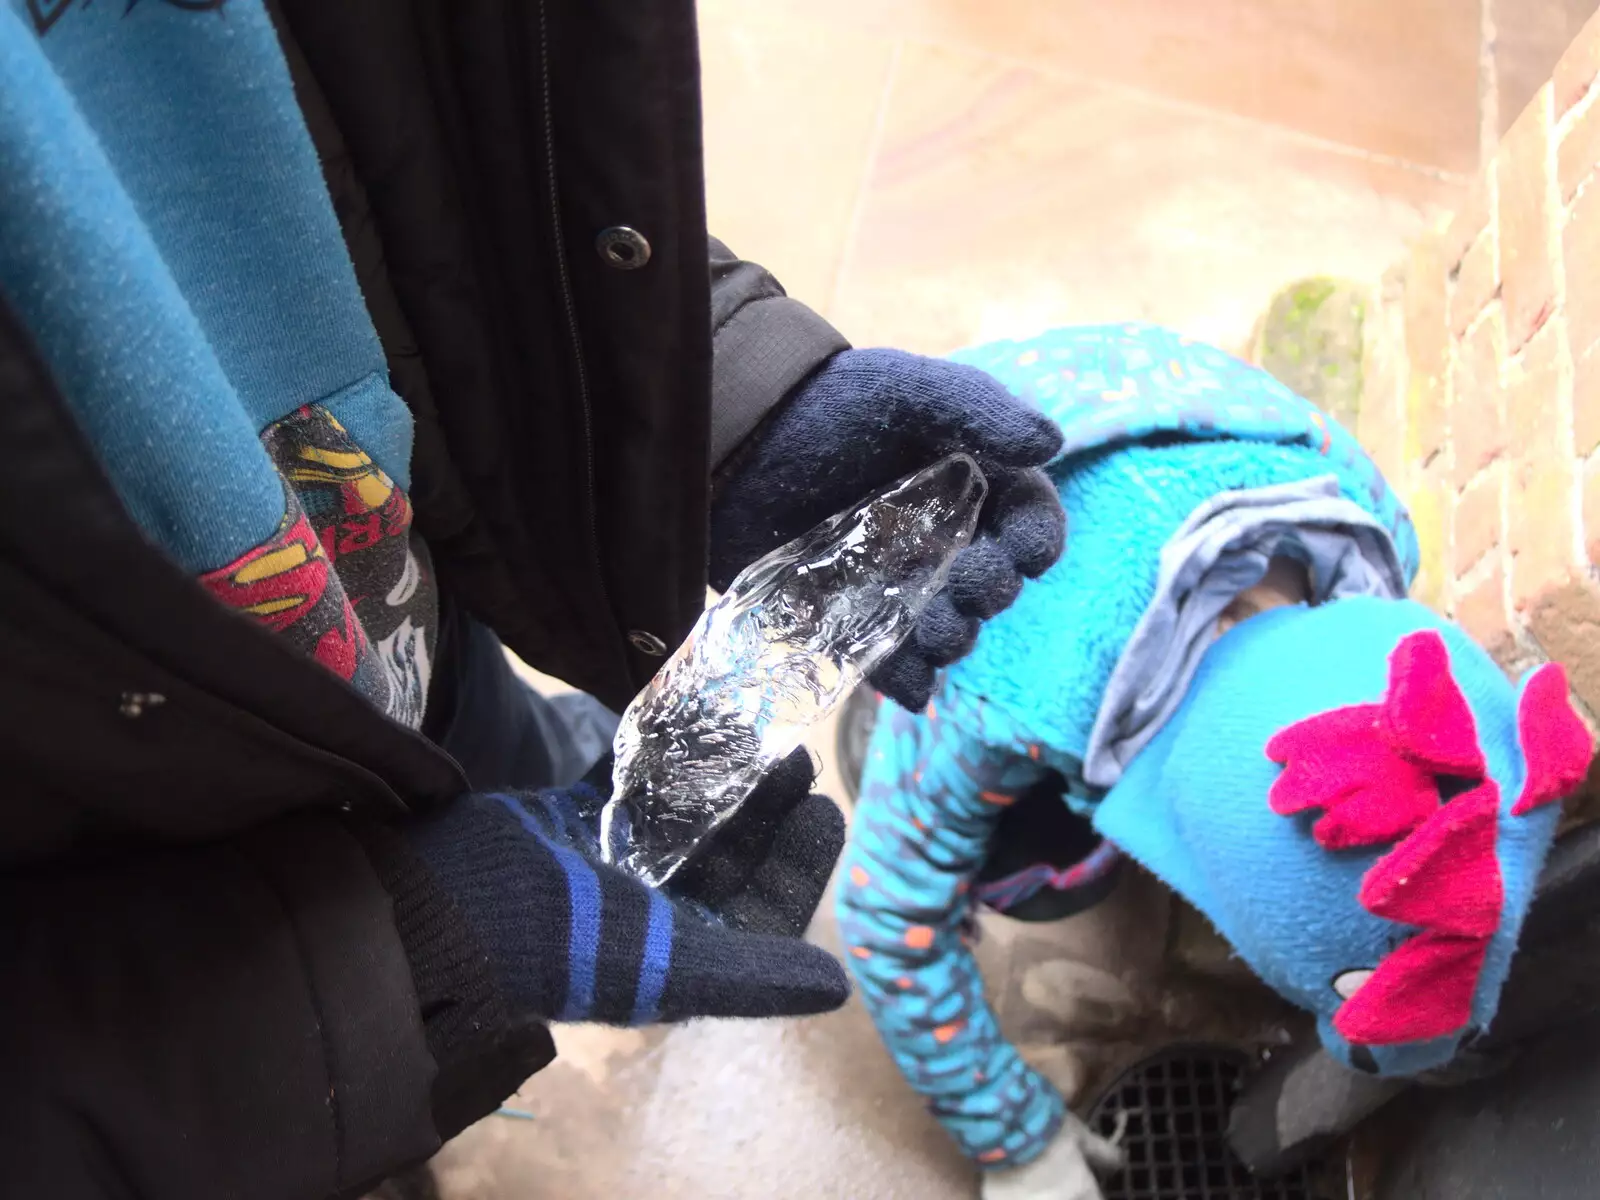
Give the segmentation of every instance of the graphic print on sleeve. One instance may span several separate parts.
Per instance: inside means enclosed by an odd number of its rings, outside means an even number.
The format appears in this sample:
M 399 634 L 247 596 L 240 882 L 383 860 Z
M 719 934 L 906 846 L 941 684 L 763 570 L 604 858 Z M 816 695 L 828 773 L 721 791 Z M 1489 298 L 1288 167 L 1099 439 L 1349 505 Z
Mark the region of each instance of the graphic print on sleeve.
M 368 456 L 327 409 L 314 405 L 300 408 L 262 433 L 263 444 L 285 482 L 286 513 L 275 536 L 226 566 L 201 576 L 201 583 L 219 600 L 259 621 L 348 682 L 388 715 L 414 728 L 421 724 L 431 672 L 429 639 L 437 623 L 437 596 L 426 546 L 414 530 L 410 499 Z

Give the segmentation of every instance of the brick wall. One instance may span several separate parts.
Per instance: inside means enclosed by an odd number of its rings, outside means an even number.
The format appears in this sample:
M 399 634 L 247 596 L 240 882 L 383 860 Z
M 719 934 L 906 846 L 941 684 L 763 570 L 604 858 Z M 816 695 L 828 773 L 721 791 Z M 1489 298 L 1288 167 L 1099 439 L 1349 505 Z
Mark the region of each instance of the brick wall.
M 1491 148 L 1548 78 L 1561 54 L 1600 7 L 1600 0 L 1483 0 L 1484 42 L 1480 65 L 1482 115 Z
M 1368 340 L 1367 385 L 1357 431 L 1411 505 L 1425 553 L 1417 597 L 1455 617 L 1512 672 L 1549 657 L 1567 664 L 1575 693 L 1592 722 L 1600 711 L 1600 269 L 1600 16 L 1588 21 L 1553 73 L 1509 128 L 1458 213 L 1418 240 L 1383 281 L 1378 321 Z

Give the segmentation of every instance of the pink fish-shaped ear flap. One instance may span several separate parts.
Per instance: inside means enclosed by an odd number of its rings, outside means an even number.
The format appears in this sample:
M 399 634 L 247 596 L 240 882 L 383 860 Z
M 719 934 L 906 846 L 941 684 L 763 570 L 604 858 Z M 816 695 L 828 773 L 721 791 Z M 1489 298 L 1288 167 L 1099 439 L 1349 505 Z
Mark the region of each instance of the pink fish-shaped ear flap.
M 1583 783 L 1593 758 L 1594 742 L 1587 728 L 1570 703 L 1566 671 L 1557 663 L 1548 663 L 1536 669 L 1526 682 L 1519 700 L 1517 718 L 1519 740 L 1527 770 L 1525 784 L 1511 812 L 1519 816 L 1574 793 Z
M 1389 657 L 1388 685 L 1381 701 L 1335 709 L 1302 720 L 1276 733 L 1266 746 L 1267 757 L 1285 767 L 1268 794 L 1269 806 L 1280 816 L 1321 809 L 1311 833 L 1329 851 L 1394 844 L 1365 874 L 1357 899 L 1366 912 L 1417 931 L 1389 953 L 1333 1016 L 1334 1027 L 1352 1044 L 1389 1045 L 1444 1037 L 1466 1028 L 1488 949 L 1504 915 L 1505 893 L 1497 852 L 1501 792 L 1488 770 L 1472 711 L 1451 671 L 1449 649 L 1438 631 L 1425 629 L 1402 638 Z M 1566 674 L 1558 664 L 1546 664 L 1527 678 L 1517 705 L 1517 732 L 1527 775 L 1511 814 L 1517 817 L 1571 794 L 1583 784 L 1594 756 L 1594 740 L 1570 702 Z M 1450 779 L 1468 788 L 1444 802 L 1439 787 Z
M 1470 708 L 1451 672 L 1448 650 L 1441 635 L 1434 629 L 1409 634 L 1399 642 L 1389 659 L 1389 685 L 1383 705 L 1384 725 L 1397 752 L 1438 774 L 1477 779 L 1485 777 L 1486 765 Z
M 1445 1037 L 1465 1027 L 1471 1019 L 1471 1006 L 1487 951 L 1502 914 L 1504 891 L 1495 849 L 1500 789 L 1489 780 L 1441 808 L 1418 830 L 1378 862 L 1365 874 L 1359 896 L 1360 904 L 1375 915 L 1423 930 L 1389 953 L 1367 981 L 1335 1014 L 1334 1027 L 1352 1044 L 1383 1045 Z
M 1368 913 L 1418 931 L 1389 953 L 1334 1015 L 1334 1027 L 1352 1044 L 1389 1045 L 1448 1036 L 1465 1028 L 1490 942 L 1503 914 L 1504 890 L 1495 849 L 1501 791 L 1489 776 L 1473 713 L 1452 673 L 1448 648 L 1438 631 L 1425 629 L 1403 637 L 1389 656 L 1387 689 L 1381 701 L 1324 712 L 1282 730 L 1268 742 L 1267 755 L 1285 767 L 1269 794 L 1269 807 L 1283 815 L 1322 808 L 1312 832 L 1319 845 L 1331 850 L 1394 844 L 1364 876 L 1358 899 Z M 1442 779 L 1473 785 L 1447 803 L 1441 800 Z
M 1390 953 L 1361 987 L 1334 1015 L 1333 1026 L 1349 1043 L 1363 1045 L 1391 1045 L 1429 1040 L 1458 1033 L 1470 1022 L 1472 1001 L 1489 946 L 1489 940 L 1425 933 L 1409 939 Z
M 1327 850 L 1341 850 L 1392 843 L 1421 826 L 1439 808 L 1438 774 L 1480 780 L 1487 772 L 1471 712 L 1451 673 L 1447 648 L 1437 631 L 1427 630 L 1405 636 L 1389 657 L 1388 687 L 1381 703 L 1348 706 L 1306 718 L 1276 733 L 1266 746 L 1267 758 L 1286 767 L 1269 791 L 1269 807 L 1284 816 L 1315 808 L 1326 811 L 1313 827 L 1313 837 Z
M 1431 773 L 1394 753 L 1383 736 L 1381 706 L 1373 704 L 1337 709 L 1302 720 L 1277 733 L 1267 744 L 1266 755 L 1286 768 L 1269 789 L 1268 804 L 1276 814 L 1287 816 L 1311 809 L 1326 810 L 1313 826 L 1313 836 L 1325 849 L 1336 850 L 1391 843 L 1421 824 L 1439 805 L 1437 788 Z
M 1456 936 L 1490 938 L 1498 926 L 1505 896 L 1495 851 L 1500 791 L 1491 779 L 1439 809 L 1421 828 L 1373 865 L 1364 876 L 1358 898 L 1362 908 L 1388 920 Z

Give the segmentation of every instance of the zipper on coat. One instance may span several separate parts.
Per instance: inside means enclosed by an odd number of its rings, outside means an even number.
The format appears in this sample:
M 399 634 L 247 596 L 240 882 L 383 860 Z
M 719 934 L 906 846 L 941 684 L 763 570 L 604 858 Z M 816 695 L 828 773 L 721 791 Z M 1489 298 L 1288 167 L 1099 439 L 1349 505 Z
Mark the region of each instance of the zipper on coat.
M 592 406 L 575 301 L 565 247 L 558 187 L 551 81 L 551 60 L 547 0 L 538 0 L 541 115 L 554 252 L 569 342 L 576 368 L 576 377 L 584 428 L 586 500 L 590 557 L 601 599 L 614 627 L 621 629 L 618 616 L 612 605 L 601 554 L 598 528 L 595 441 Z

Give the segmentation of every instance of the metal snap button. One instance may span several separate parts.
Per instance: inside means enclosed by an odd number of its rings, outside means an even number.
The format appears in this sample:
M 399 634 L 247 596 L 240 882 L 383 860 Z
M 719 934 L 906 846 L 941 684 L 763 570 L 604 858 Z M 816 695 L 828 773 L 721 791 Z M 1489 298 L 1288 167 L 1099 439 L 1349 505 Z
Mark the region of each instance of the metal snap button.
M 627 635 L 631 644 L 641 653 L 654 657 L 664 656 L 668 648 L 665 642 L 654 634 L 641 630 L 633 630 Z
M 603 230 L 596 238 L 596 248 L 603 262 L 617 270 L 634 270 L 644 267 L 649 261 L 652 253 L 650 243 L 639 231 L 627 226 L 615 226 Z

